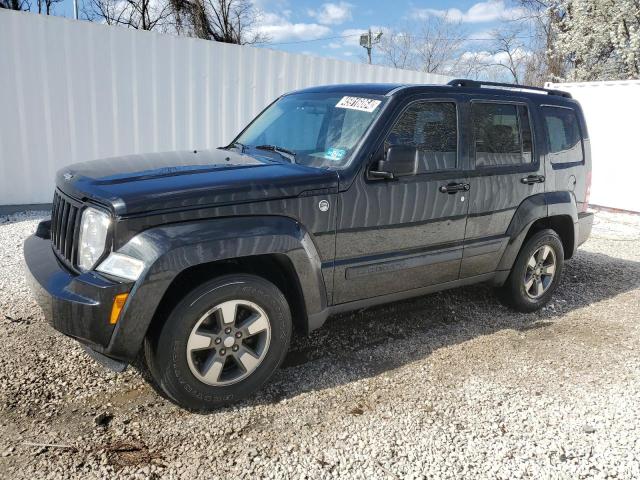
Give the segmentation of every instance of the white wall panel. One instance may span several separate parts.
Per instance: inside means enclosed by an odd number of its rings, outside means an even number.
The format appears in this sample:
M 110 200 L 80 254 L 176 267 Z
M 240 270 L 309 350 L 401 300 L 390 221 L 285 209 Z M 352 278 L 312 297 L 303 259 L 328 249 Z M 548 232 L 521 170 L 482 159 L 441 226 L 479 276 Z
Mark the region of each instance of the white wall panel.
M 163 35 L 33 14 L 0 10 L 0 173 L 0 205 L 49 203 L 52 197 L 54 173 L 65 165 L 91 159 L 139 152 L 213 148 L 229 142 L 249 120 L 281 93 L 314 85 L 355 82 L 446 83 L 448 77 L 288 53 L 269 49 L 223 44 L 195 39 Z
M 640 123 L 637 116 L 640 111 L 640 80 L 619 81 L 566 83 L 547 83 L 549 87 L 567 91 L 582 105 L 589 132 L 592 156 L 592 174 L 591 203 L 600 206 L 640 212 L 640 196 L 634 184 L 636 179 L 640 177 L 640 151 L 638 147 L 638 139 L 640 132 Z

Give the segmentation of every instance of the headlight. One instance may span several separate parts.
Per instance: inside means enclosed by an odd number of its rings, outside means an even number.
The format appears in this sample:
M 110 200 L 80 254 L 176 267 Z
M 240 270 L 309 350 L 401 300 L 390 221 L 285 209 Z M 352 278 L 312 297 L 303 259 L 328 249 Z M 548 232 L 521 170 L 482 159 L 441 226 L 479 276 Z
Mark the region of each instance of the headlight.
M 143 261 L 120 253 L 111 253 L 96 269 L 97 271 L 119 277 L 134 281 L 136 281 L 144 270 L 145 265 Z
M 110 215 L 94 208 L 88 208 L 83 211 L 80 228 L 78 256 L 78 266 L 84 270 L 91 270 L 104 252 L 107 234 L 110 223 Z

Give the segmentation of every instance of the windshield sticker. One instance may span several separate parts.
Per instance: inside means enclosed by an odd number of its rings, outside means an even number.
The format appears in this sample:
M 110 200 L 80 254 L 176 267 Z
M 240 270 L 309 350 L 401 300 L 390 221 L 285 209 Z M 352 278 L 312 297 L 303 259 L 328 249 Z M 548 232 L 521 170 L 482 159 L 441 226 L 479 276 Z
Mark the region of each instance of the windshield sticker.
M 344 96 L 336 105 L 336 108 L 342 108 L 356 110 L 371 113 L 377 108 L 381 101 L 374 99 L 359 97 Z
M 338 148 L 328 148 L 323 156 L 327 159 L 335 161 L 339 161 L 343 159 L 346 154 L 346 150 Z

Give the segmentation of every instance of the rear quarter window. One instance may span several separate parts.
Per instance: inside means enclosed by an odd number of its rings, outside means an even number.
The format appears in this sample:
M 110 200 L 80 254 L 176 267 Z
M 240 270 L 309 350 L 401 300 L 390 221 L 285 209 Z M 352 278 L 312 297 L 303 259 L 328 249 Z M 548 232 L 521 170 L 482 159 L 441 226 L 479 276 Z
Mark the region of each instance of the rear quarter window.
M 582 136 L 577 115 L 573 109 L 569 108 L 548 106 L 544 106 L 542 109 L 549 146 L 549 151 L 550 159 L 553 164 L 576 163 L 582 163 L 584 159 Z

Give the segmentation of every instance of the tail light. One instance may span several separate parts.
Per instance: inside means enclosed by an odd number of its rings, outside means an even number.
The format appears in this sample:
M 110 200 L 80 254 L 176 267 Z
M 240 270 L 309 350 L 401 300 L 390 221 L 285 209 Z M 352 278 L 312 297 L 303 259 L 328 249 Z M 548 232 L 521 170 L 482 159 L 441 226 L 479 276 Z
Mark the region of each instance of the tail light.
M 585 193 L 585 197 L 583 202 L 581 211 L 586 212 L 589 207 L 590 196 L 591 190 L 592 177 L 592 173 L 589 169 L 586 176 Z

